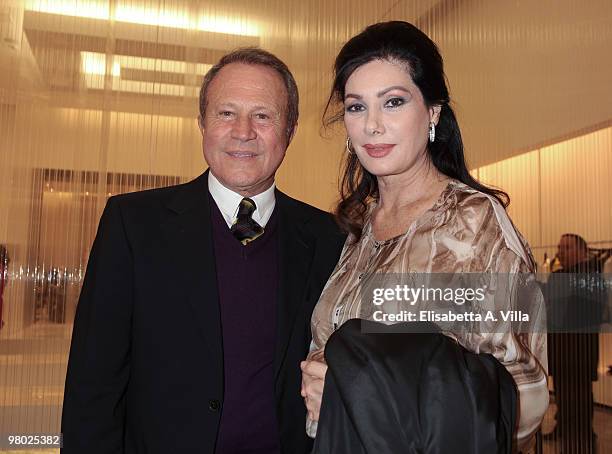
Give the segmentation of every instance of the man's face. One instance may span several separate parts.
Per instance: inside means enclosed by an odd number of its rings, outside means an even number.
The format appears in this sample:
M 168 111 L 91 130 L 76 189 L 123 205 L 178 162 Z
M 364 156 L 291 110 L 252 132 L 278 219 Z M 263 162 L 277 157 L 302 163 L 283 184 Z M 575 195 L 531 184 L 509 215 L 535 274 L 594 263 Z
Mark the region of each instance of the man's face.
M 574 238 L 566 236 L 562 236 L 560 240 L 558 246 L 558 252 L 557 254 L 563 268 L 567 268 L 585 260 L 587 256 L 586 252 L 580 249 L 577 242 Z
M 271 186 L 274 180 L 274 175 L 284 158 L 287 145 L 286 131 L 287 125 L 287 105 L 288 95 L 281 76 L 274 70 L 265 66 L 234 63 L 224 66 L 217 74 L 207 89 L 207 105 L 204 117 L 200 119 L 200 129 L 202 134 L 204 155 L 212 173 L 226 187 L 245 196 L 252 196 L 262 192 Z

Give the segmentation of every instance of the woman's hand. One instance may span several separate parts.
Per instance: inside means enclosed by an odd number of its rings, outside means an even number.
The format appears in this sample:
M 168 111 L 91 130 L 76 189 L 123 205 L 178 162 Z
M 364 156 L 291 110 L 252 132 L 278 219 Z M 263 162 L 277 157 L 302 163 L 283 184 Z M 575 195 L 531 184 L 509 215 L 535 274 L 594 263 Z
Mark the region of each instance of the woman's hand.
M 327 370 L 327 366 L 324 361 L 323 355 L 309 355 L 307 360 L 301 362 L 302 380 L 301 394 L 304 399 L 306 407 L 308 411 L 308 418 L 313 421 L 318 421 L 319 416 L 324 385 L 324 381 Z

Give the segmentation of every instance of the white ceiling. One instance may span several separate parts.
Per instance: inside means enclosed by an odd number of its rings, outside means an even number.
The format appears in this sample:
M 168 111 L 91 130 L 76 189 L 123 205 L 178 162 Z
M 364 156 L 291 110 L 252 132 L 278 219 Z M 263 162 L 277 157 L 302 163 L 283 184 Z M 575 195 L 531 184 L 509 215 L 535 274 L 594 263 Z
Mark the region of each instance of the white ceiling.
M 201 77 L 194 69 L 198 63 L 212 64 L 225 52 L 238 46 L 257 45 L 270 49 L 286 60 L 298 79 L 302 100 L 302 120 L 318 122 L 330 82 L 330 69 L 335 55 L 343 42 L 368 24 L 382 20 L 401 19 L 415 22 L 438 43 L 445 59 L 447 74 L 465 139 L 470 164 L 477 167 L 609 122 L 612 117 L 612 63 L 609 57 L 612 43 L 612 3 L 608 0 L 542 0 L 536 1 L 475 0 L 379 1 L 355 0 L 326 1 L 322 0 L 210 1 L 201 3 L 175 0 L 171 2 L 102 0 L 117 9 L 124 3 L 135 8 L 134 21 L 149 22 L 141 24 L 84 17 L 62 15 L 25 10 L 26 0 L 11 0 L 0 7 L 0 30 L 3 40 L 0 46 L 0 102 L 9 103 L 19 94 L 41 96 L 59 107 L 111 108 L 117 110 L 145 112 L 151 108 L 150 93 L 124 93 L 109 100 L 107 91 L 90 89 L 83 79 L 80 56 L 86 52 L 187 62 L 193 68 L 178 79 L 160 70 L 126 72 L 131 79 L 180 84 L 196 92 Z M 259 36 L 241 36 L 225 33 L 151 25 L 151 18 L 139 17 L 138 6 L 167 5 L 189 17 L 223 17 L 227 23 L 248 23 L 259 29 Z M 165 115 L 195 116 L 196 106 L 192 96 L 165 96 L 156 111 Z M 15 27 L 24 32 L 15 34 Z

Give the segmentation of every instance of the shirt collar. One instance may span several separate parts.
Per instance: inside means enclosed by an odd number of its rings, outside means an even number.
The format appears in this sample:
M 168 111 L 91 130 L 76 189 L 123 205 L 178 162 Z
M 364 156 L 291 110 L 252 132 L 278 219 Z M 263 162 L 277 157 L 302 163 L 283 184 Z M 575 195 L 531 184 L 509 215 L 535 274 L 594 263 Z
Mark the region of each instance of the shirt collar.
M 209 191 L 227 224 L 230 228 L 236 219 L 238 208 L 243 196 L 227 188 L 209 170 L 208 177 L 208 187 Z M 275 182 L 270 187 L 261 193 L 254 196 L 250 197 L 256 204 L 256 209 L 253 214 L 253 218 L 260 226 L 265 227 L 273 212 L 275 205 Z

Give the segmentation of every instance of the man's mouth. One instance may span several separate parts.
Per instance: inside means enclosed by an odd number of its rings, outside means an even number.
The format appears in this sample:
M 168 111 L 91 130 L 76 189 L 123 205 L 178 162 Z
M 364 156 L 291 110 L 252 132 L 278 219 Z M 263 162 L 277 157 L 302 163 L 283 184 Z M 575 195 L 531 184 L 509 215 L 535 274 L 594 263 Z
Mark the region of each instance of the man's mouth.
M 244 159 L 253 158 L 257 157 L 257 154 L 252 152 L 240 151 L 228 151 L 227 154 L 231 157 L 239 159 Z

